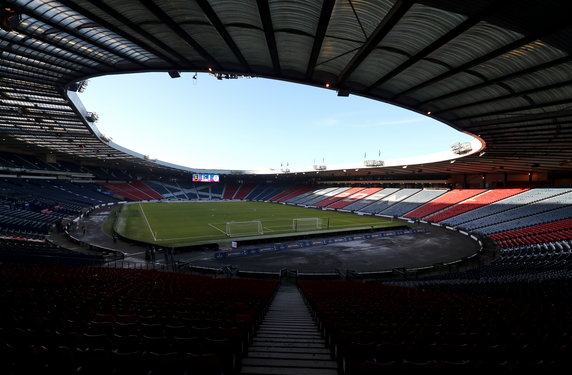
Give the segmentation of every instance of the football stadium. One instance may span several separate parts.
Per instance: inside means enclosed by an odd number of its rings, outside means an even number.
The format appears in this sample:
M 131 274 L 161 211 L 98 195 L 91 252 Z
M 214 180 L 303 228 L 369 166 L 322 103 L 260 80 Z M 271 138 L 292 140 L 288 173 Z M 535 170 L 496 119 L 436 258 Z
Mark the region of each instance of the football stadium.
M 572 347 L 572 7 L 569 1 L 329 0 L 3 0 L 0 6 L 0 374 L 233 374 L 330 375 L 428 373 L 481 373 L 485 371 L 569 373 Z M 314 87 L 338 98 L 357 97 L 394 106 L 433 119 L 472 138 L 435 154 L 402 158 L 371 158 L 339 165 L 318 162 L 306 168 L 255 169 L 215 169 L 205 165 L 179 165 L 152 158 L 115 142 L 98 129 L 99 116 L 79 99 L 92 78 L 156 72 L 169 80 L 200 73 L 223 84 L 252 77 Z M 375 134 L 348 125 L 365 138 Z

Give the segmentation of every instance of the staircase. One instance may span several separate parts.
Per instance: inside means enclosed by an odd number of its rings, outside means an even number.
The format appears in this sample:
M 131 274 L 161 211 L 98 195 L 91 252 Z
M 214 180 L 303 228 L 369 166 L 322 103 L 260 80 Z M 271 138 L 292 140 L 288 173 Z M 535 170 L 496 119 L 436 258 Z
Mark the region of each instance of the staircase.
M 338 375 L 337 363 L 332 359 L 330 352 L 320 334 L 301 295 L 296 286 L 283 284 L 279 289 L 242 362 L 242 375 L 261 374 L 284 375 Z

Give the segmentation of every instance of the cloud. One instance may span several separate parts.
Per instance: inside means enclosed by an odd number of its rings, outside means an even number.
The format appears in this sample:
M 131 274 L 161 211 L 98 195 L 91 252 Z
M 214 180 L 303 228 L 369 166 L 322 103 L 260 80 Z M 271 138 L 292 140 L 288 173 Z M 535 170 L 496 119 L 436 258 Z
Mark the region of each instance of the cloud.
M 344 125 L 341 119 L 339 118 L 327 118 L 318 122 L 317 125 L 319 127 L 335 127 L 340 125 Z

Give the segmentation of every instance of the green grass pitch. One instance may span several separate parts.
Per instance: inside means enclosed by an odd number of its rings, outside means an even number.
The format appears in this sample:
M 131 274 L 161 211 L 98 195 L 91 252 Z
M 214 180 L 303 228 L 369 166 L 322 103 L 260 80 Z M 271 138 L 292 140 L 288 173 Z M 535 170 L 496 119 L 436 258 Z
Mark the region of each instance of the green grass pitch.
M 338 231 L 357 228 L 378 228 L 403 225 L 403 223 L 389 219 L 371 216 L 364 216 L 285 205 L 259 202 L 240 201 L 242 202 L 180 202 L 158 203 L 139 203 L 124 205 L 115 221 L 115 230 L 124 237 L 162 246 L 176 247 L 197 245 L 209 243 L 218 243 L 222 246 L 228 246 L 232 240 L 297 233 L 293 228 L 293 218 L 321 218 L 324 227 L 322 231 Z M 249 233 L 247 237 L 229 237 L 226 232 L 226 223 L 233 221 L 256 221 L 261 221 L 264 234 Z M 305 233 L 320 231 L 315 229 L 302 228 Z

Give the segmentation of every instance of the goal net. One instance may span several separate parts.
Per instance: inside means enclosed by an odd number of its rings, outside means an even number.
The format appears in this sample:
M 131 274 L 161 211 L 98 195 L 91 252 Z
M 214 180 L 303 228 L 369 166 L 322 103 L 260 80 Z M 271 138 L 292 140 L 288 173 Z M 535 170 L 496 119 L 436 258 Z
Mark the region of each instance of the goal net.
M 294 218 L 292 222 L 292 228 L 294 232 L 305 231 L 316 230 L 323 229 L 327 227 L 328 219 L 325 220 L 321 218 L 313 217 L 315 218 Z
M 263 234 L 263 227 L 261 221 L 258 220 L 254 221 L 235 221 L 226 223 L 226 235 L 230 237 L 244 236 L 259 235 Z

